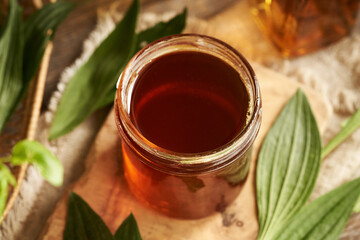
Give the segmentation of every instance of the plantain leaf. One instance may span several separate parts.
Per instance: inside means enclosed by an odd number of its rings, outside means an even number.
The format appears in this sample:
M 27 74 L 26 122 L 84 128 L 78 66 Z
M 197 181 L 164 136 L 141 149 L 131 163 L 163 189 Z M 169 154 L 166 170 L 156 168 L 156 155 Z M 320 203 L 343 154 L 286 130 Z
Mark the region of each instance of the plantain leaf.
M 114 238 L 109 230 L 103 221 L 90 207 L 81 197 L 74 193 L 70 191 L 69 200 L 65 230 L 64 229 L 63 239 L 66 240 L 114 240 Z
M 142 240 L 136 221 L 133 215 L 134 214 L 130 214 L 123 222 L 116 232 L 114 237 L 115 239 L 116 240 Z
M 345 226 L 357 200 L 360 194 L 360 178 L 359 178 L 343 185 L 310 203 L 302 209 L 294 216 L 287 223 L 278 233 L 274 239 L 279 240 L 303 240 L 307 239 L 316 240 L 331 240 L 338 239 Z
M 67 87 L 63 95 L 50 130 L 50 139 L 54 139 L 71 131 L 76 126 L 89 116 L 94 111 L 98 108 L 99 104 L 104 98 L 108 98 L 107 94 L 113 89 L 115 84 L 114 80 L 119 76 L 122 70 L 129 59 L 135 48 L 135 38 L 136 40 L 135 30 L 139 8 L 139 0 L 134 0 L 123 19 L 116 27 L 112 33 L 106 38 L 94 52 L 87 62 L 83 65 L 79 69 L 72 78 Z
M 359 196 L 353 210 L 353 212 L 358 213 L 360 212 L 360 196 Z
M 0 132 L 1 132 L 7 120 L 8 120 L 18 104 L 18 100 L 22 89 L 22 75 L 23 47 L 23 32 L 22 30 L 23 26 L 21 20 L 21 9 L 16 0 L 9 0 L 9 9 L 5 25 L 3 27 L 3 32 L 0 41 Z
M 21 19 L 21 9 L 16 0 L 10 0 L 9 12 L 0 41 L 0 132 L 6 122 L 11 116 L 25 93 L 31 80 L 38 69 L 44 53 L 47 42 L 52 38 L 58 25 L 59 25 L 69 12 L 73 8 L 74 4 L 63 2 L 62 1 L 46 5 L 42 8 L 33 14 L 23 23 Z
M 146 45 L 160 38 L 175 34 L 178 34 L 182 32 L 185 27 L 186 23 L 187 9 L 185 8 L 182 13 L 179 14 L 167 22 L 162 22 L 158 23 L 152 27 L 143 31 L 138 34 L 137 42 L 136 46 L 137 46 L 136 52 Z
M 62 184 L 64 171 L 61 162 L 50 151 L 37 141 L 23 140 L 15 145 L 12 151 L 12 154 L 10 162 L 14 165 L 20 165 L 24 163 L 29 163 L 34 165 L 43 177 L 45 179 L 55 186 L 59 186 Z
M 8 191 L 9 184 L 14 185 L 16 185 L 16 181 L 8 167 L 1 162 L 0 163 L 0 215 L 1 217 L 3 212 L 7 201 Z
M 24 74 L 23 78 L 24 80 L 24 84 L 23 93 L 25 92 L 29 83 L 34 76 L 40 65 L 47 44 L 49 40 L 53 38 L 57 28 L 75 6 L 73 3 L 62 1 L 58 1 L 58 2 L 47 4 L 40 9 L 35 12 L 25 21 L 24 32 L 25 45 L 24 49 L 24 53 L 23 70 Z
M 326 157 L 329 153 L 333 150 L 349 136 L 357 129 L 360 127 L 360 108 L 348 119 L 347 119 L 339 133 L 324 147 L 323 146 L 322 154 L 322 158 Z
M 308 199 L 313 189 L 318 173 L 320 164 L 321 146 L 320 136 L 316 122 L 306 97 L 301 90 L 298 90 L 283 109 L 276 121 L 268 133 L 262 145 L 258 159 L 256 175 L 256 185 L 259 223 L 259 232 L 258 239 L 272 239 L 274 233 L 286 223 L 286 220 L 292 217 L 305 203 Z

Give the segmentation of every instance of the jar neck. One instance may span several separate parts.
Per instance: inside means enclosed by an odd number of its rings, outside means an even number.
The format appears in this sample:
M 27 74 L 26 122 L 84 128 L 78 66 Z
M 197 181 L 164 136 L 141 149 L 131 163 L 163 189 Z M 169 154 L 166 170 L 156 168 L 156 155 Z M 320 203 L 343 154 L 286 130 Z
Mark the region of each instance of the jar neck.
M 253 143 L 259 130 L 261 119 L 261 101 L 258 83 L 253 70 L 250 65 L 243 56 L 230 46 L 220 41 L 210 37 L 193 34 L 184 34 L 167 37 L 159 40 L 149 45 L 136 54 L 127 65 L 119 79 L 118 88 L 115 103 L 116 118 L 123 141 L 136 152 L 144 157 L 144 159 L 151 159 L 145 164 L 150 164 L 159 170 L 178 175 L 193 173 L 210 172 L 221 169 L 231 163 L 233 160 L 246 153 Z M 144 137 L 133 124 L 130 117 L 130 113 L 131 99 L 134 86 L 142 69 L 153 60 L 167 54 L 181 51 L 188 51 L 201 52 L 212 55 L 224 61 L 237 71 L 247 90 L 249 97 L 249 104 L 248 113 L 245 126 L 233 139 L 226 144 L 216 149 L 210 151 L 199 153 L 181 153 L 173 152 L 155 145 Z

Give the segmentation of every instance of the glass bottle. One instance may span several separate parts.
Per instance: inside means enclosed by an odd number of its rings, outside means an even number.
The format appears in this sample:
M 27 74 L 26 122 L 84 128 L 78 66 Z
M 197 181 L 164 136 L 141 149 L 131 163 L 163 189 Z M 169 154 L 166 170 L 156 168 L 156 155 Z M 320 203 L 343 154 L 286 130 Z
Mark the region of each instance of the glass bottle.
M 360 0 L 333 0 L 329 1 L 321 0 L 250 0 L 251 11 L 254 16 L 256 21 L 261 28 L 285 57 L 293 57 L 298 56 L 318 50 L 338 40 L 352 32 L 356 28 L 360 9 Z

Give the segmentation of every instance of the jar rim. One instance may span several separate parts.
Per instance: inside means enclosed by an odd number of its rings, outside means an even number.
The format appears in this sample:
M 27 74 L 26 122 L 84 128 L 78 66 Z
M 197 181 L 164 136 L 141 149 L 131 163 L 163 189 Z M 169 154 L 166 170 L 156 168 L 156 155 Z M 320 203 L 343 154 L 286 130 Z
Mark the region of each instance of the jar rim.
M 251 147 L 260 128 L 262 111 L 259 85 L 254 71 L 246 59 L 235 49 L 226 43 L 213 37 L 197 34 L 177 34 L 162 38 L 149 44 L 135 54 L 124 69 L 118 80 L 115 102 L 116 119 L 122 139 L 126 141 L 129 145 L 135 144 L 141 148 L 133 149 L 144 155 L 151 155 L 157 167 L 163 170 L 174 170 L 197 171 L 200 166 L 203 169 L 212 170 L 227 166 L 235 156 L 242 155 Z M 182 153 L 169 150 L 156 145 L 145 138 L 134 125 L 130 118 L 130 110 L 125 108 L 130 102 L 126 95 L 128 90 L 132 91 L 132 87 L 124 86 L 124 82 L 128 81 L 149 63 L 142 64 L 137 72 L 133 71 L 134 65 L 141 60 L 145 55 L 157 50 L 165 45 L 174 44 L 188 44 L 192 46 L 198 47 L 199 41 L 208 44 L 223 48 L 237 58 L 249 75 L 251 81 L 253 98 L 252 99 L 252 113 L 244 128 L 231 140 L 225 144 L 212 150 L 196 153 Z M 184 50 L 174 49 L 169 52 L 179 52 Z M 159 55 L 160 57 L 168 53 L 164 53 Z M 188 40 L 197 40 L 197 43 Z M 210 54 L 212 52 L 204 52 Z

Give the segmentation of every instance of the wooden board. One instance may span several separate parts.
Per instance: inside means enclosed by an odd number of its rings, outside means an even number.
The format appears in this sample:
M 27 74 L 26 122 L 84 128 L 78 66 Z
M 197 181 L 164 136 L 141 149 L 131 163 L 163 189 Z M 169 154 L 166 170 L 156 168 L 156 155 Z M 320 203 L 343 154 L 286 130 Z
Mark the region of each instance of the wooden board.
M 83 197 L 89 204 L 104 220 L 111 230 L 115 231 L 128 214 L 132 212 L 137 220 L 144 240 L 154 240 L 159 239 L 166 240 L 205 239 L 209 240 L 232 239 L 255 239 L 257 231 L 256 210 L 254 188 L 254 179 L 255 159 L 253 159 L 248 179 L 241 194 L 224 212 L 203 219 L 190 221 L 171 219 L 160 215 L 140 205 L 131 195 L 126 185 L 122 172 L 120 153 L 120 141 L 114 121 L 113 110 L 98 135 L 87 159 L 86 171 L 79 181 L 71 189 Z M 255 70 L 260 80 L 263 102 L 263 120 L 259 135 L 254 145 L 254 157 L 256 156 L 262 139 L 282 107 L 299 86 L 280 75 L 256 65 Z M 42 239 L 62 239 L 62 234 L 65 223 L 67 196 L 64 196 L 58 204 L 54 212 L 48 221 Z M 320 98 L 310 90 L 305 90 L 320 126 L 324 126 L 328 118 L 326 107 Z
M 115 124 L 113 111 L 111 112 L 97 137 L 86 161 L 86 170 L 82 177 L 74 185 L 71 190 L 82 196 L 89 204 L 102 218 L 113 233 L 130 212 L 134 214 L 138 222 L 141 234 L 144 240 L 194 240 L 205 239 L 209 240 L 256 239 L 257 231 L 256 208 L 254 182 L 255 159 L 260 145 L 266 133 L 283 106 L 300 86 L 304 89 L 309 99 L 319 125 L 323 129 L 328 121 L 329 115 L 327 106 L 316 93 L 291 81 L 283 76 L 256 64 L 252 64 L 259 80 L 263 99 L 263 119 L 261 129 L 254 145 L 254 151 L 248 179 L 241 194 L 225 211 L 206 218 L 195 220 L 181 220 L 173 219 L 160 215 L 138 203 L 129 192 L 122 174 L 120 141 Z M 60 200 L 54 212 L 48 220 L 42 235 L 41 239 L 62 239 L 62 235 L 65 224 L 67 199 L 67 195 Z M 222 28 L 215 30 L 203 22 L 199 22 L 187 31 L 208 34 L 222 39 Z

